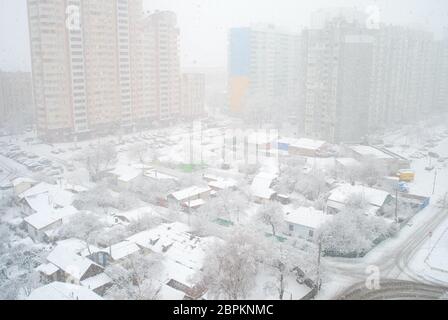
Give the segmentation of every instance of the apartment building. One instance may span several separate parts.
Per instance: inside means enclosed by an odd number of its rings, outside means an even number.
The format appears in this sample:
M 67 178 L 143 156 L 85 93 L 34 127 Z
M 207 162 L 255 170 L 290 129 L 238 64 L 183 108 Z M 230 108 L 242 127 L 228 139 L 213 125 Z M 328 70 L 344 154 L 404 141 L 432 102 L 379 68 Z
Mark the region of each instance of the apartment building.
M 306 78 L 305 89 L 306 93 L 305 116 L 305 134 L 310 137 L 333 142 L 349 141 L 356 137 L 360 137 L 367 133 L 366 121 L 368 117 L 369 107 L 370 81 L 371 77 L 373 48 L 373 38 L 370 31 L 365 29 L 357 22 L 348 22 L 337 18 L 327 23 L 323 29 L 311 29 L 304 32 L 303 36 L 307 46 L 306 61 Z
M 300 85 L 301 50 L 300 34 L 283 31 L 271 25 L 259 25 L 245 28 L 234 28 L 229 31 L 229 72 L 228 88 L 230 112 L 237 116 L 248 115 L 251 119 L 255 117 L 264 116 L 271 119 L 285 111 L 296 108 L 301 96 Z
M 154 121 L 173 121 L 180 114 L 180 77 L 179 34 L 175 14 L 171 12 L 156 12 L 144 18 L 141 0 L 98 0 L 94 1 L 82 0 L 28 0 L 28 9 L 36 116 L 37 128 L 40 135 L 46 138 L 68 139 L 102 133 L 132 130 L 135 127 L 150 127 Z
M 188 119 L 192 119 L 200 117 L 205 115 L 205 74 L 197 73 L 184 73 L 182 76 L 182 106 L 181 111 L 182 117 Z
M 144 69 L 143 84 L 144 92 L 143 103 L 145 107 L 145 111 L 149 117 L 155 121 L 162 123 L 169 123 L 177 120 L 180 114 L 181 104 L 181 81 L 179 43 L 179 30 L 177 26 L 177 17 L 173 12 L 167 11 L 157 11 L 145 17 L 143 24 Z
M 413 122 L 433 112 L 446 109 L 447 101 L 446 95 L 447 89 L 446 78 L 448 61 L 446 53 L 447 41 L 435 41 L 431 32 L 413 28 L 380 24 L 374 28 L 368 28 L 360 13 L 342 10 L 328 11 L 324 10 L 313 16 L 313 24 L 316 28 L 304 31 L 302 36 L 306 65 L 305 71 L 306 79 L 304 86 L 306 94 L 304 117 L 305 134 L 310 137 L 335 142 L 358 142 L 374 133 L 394 126 Z
M 0 125 L 8 125 L 13 124 L 22 125 L 31 123 L 34 116 L 32 97 L 31 73 L 25 72 L 4 72 L 0 71 Z

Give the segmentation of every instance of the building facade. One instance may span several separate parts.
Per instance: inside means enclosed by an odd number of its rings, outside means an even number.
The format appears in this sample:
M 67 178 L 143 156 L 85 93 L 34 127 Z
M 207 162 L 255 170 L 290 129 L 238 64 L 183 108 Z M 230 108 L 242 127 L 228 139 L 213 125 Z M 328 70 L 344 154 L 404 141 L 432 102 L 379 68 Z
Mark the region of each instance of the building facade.
M 205 107 L 205 75 L 198 73 L 184 73 L 182 76 L 182 107 L 181 111 L 182 117 L 188 119 L 192 119 L 204 116 L 206 114 Z
M 11 124 L 15 124 L 19 126 L 27 125 L 32 123 L 33 117 L 32 87 L 31 74 L 26 72 L 0 72 L 0 125 L 10 126 Z
M 149 127 L 152 120 L 169 120 L 177 117 L 180 107 L 180 74 L 178 41 L 179 32 L 176 26 L 176 16 L 170 12 L 157 12 L 145 18 L 143 14 L 142 0 L 100 0 L 96 1 L 80 0 L 28 0 L 28 11 L 33 75 L 34 101 L 36 109 L 36 122 L 39 135 L 46 138 L 58 137 L 56 139 L 88 136 L 93 133 L 104 133 L 131 130 L 135 127 Z
M 326 24 L 325 28 L 308 30 L 304 34 L 304 39 L 307 43 L 307 64 L 305 89 L 306 93 L 305 116 L 305 132 L 307 136 L 331 142 L 346 141 L 364 135 L 366 131 L 366 121 L 368 114 L 373 47 L 373 39 L 369 31 L 364 29 L 357 23 L 348 23 L 343 20 L 336 19 Z
M 300 37 L 299 33 L 293 33 L 285 32 L 273 26 L 267 26 L 256 26 L 244 28 L 232 28 L 229 33 L 229 63 L 228 70 L 229 76 L 228 85 L 229 105 L 231 114 L 240 116 L 246 114 L 251 118 L 262 116 L 270 118 L 285 111 L 293 109 L 300 101 L 300 78 L 301 56 Z

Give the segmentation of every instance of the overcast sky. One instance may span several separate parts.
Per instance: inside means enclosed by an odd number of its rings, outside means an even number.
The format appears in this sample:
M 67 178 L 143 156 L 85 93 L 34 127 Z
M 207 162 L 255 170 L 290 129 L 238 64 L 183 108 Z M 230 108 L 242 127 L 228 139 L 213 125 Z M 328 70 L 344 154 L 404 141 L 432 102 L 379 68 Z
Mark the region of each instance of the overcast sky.
M 181 32 L 182 66 L 187 67 L 222 67 L 226 66 L 227 50 L 227 31 L 229 27 L 248 25 L 252 23 L 271 23 L 294 30 L 298 30 L 302 27 L 310 25 L 310 13 L 320 8 L 331 7 L 355 7 L 364 11 L 370 5 L 377 5 L 380 9 L 382 22 L 397 24 L 417 24 L 432 30 L 438 35 L 442 34 L 443 27 L 448 25 L 448 0 L 442 0 L 269 0 L 144 0 L 144 10 L 171 10 L 177 13 Z M 0 69 L 7 70 L 30 70 L 29 45 L 26 4 L 26 0 L 0 0 Z

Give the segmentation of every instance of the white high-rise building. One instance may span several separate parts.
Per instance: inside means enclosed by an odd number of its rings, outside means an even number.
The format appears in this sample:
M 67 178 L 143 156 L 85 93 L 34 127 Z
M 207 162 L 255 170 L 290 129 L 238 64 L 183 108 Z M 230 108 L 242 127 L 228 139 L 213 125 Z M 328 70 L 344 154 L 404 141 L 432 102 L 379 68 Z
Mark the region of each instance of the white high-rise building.
M 229 33 L 229 75 L 228 90 L 230 111 L 237 115 L 247 115 L 252 119 L 263 117 L 271 119 L 275 116 L 280 115 L 297 108 L 300 100 L 300 79 L 301 75 L 300 34 L 287 32 L 270 25 L 261 25 L 245 28 L 232 28 Z
M 181 113 L 184 118 L 188 119 L 192 119 L 200 117 L 205 115 L 205 74 L 197 73 L 184 73 L 182 76 L 182 108 Z

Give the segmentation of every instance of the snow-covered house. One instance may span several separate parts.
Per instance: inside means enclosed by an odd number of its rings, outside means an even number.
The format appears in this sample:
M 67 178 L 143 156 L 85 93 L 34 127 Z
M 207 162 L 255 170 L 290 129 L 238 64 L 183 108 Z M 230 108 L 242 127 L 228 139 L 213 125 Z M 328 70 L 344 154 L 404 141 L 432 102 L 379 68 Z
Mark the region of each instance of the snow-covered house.
M 178 178 L 168 174 L 164 173 L 161 172 L 155 169 L 146 169 L 143 175 L 146 178 L 153 180 L 161 181 L 162 180 L 167 180 L 178 181 Z
M 120 242 L 110 246 L 101 252 L 107 254 L 107 260 L 97 262 L 105 267 L 107 264 L 119 262 L 121 260 L 129 257 L 134 254 L 139 252 L 142 249 L 138 245 L 130 241 L 127 240 Z
M 141 232 L 126 239 L 135 243 L 141 247 L 153 252 L 163 255 L 163 269 L 159 276 L 159 281 L 168 286 L 184 293 L 184 295 L 190 298 L 196 299 L 200 298 L 204 291 L 195 281 L 195 275 L 202 269 L 207 249 L 212 242 L 220 240 L 214 237 L 200 238 L 189 233 L 190 229 L 187 225 L 177 222 L 169 224 L 164 224 L 152 229 Z
M 285 219 L 287 226 L 287 231 L 288 235 L 302 238 L 308 240 L 313 240 L 317 229 L 333 217 L 329 215 L 326 215 L 323 211 L 317 210 L 311 207 L 301 207 L 286 214 Z
M 78 213 L 77 209 L 71 206 L 66 207 L 58 209 L 48 208 L 44 208 L 36 213 L 24 218 L 24 220 L 29 236 L 36 242 L 40 242 L 45 241 L 49 238 L 48 231 L 52 230 L 66 222 L 73 216 Z
M 87 287 L 73 284 L 60 282 L 52 282 L 32 291 L 30 295 L 27 298 L 27 300 L 103 300 L 103 298 L 91 290 L 90 291 Z
M 89 278 L 97 275 L 103 273 L 103 268 L 91 260 L 69 249 L 64 245 L 59 245 L 53 249 L 47 257 L 47 261 L 57 267 L 58 269 L 55 276 L 58 281 L 70 283 L 79 285 L 83 281 Z
M 202 200 L 201 204 L 210 198 L 210 194 L 212 190 L 210 187 L 203 187 L 194 186 L 175 192 L 167 196 L 168 201 L 173 201 L 178 203 L 182 205 L 190 205 L 197 200 Z
M 295 155 L 313 157 L 322 156 L 325 152 L 325 150 L 329 148 L 329 144 L 327 142 L 319 140 L 315 140 L 304 138 L 297 139 L 293 138 L 286 138 L 278 140 L 277 146 L 279 150 L 287 151 L 291 155 Z
M 58 185 L 54 185 L 43 182 L 35 185 L 23 192 L 17 195 L 17 198 L 22 210 L 25 215 L 30 215 L 42 211 L 45 207 L 45 209 L 52 208 L 61 208 L 66 207 L 72 205 L 74 199 L 74 195 L 72 192 L 65 190 Z
M 345 184 L 341 184 L 330 192 L 327 202 L 327 212 L 330 214 L 335 214 L 343 210 L 350 201 L 356 198 L 363 201 L 365 205 L 365 213 L 375 215 L 381 214 L 383 209 L 393 198 L 388 192 L 381 190 L 359 185 Z
M 146 219 L 159 218 L 160 218 L 160 215 L 151 207 L 144 207 L 132 210 L 115 214 L 115 217 L 120 220 L 123 224 L 128 224 L 134 222 L 138 222 Z
M 109 172 L 112 176 L 114 180 L 113 182 L 119 187 L 125 189 L 129 189 L 134 181 L 141 177 L 143 172 L 141 168 L 136 168 L 131 166 L 119 165 L 113 170 Z
M 24 177 L 19 177 L 12 180 L 11 183 L 13 187 L 15 196 L 17 196 L 25 191 L 29 189 L 33 186 L 37 184 L 38 182 L 33 179 Z
M 346 153 L 350 156 L 361 162 L 371 161 L 390 170 L 390 174 L 395 174 L 398 170 L 403 169 L 410 169 L 410 161 L 404 157 L 395 153 L 394 153 L 389 150 L 372 146 L 366 145 L 350 145 L 345 148 Z
M 212 189 L 217 192 L 224 190 L 233 189 L 235 189 L 237 185 L 237 181 L 233 179 L 221 179 L 214 181 L 210 181 L 208 184 L 208 186 Z
M 251 191 L 257 202 L 262 202 L 272 200 L 276 193 L 272 188 L 274 182 L 278 175 L 272 173 L 260 172 L 254 179 L 251 185 Z

